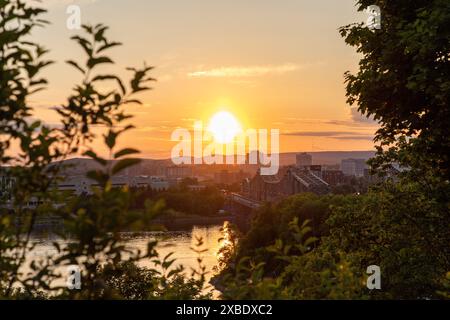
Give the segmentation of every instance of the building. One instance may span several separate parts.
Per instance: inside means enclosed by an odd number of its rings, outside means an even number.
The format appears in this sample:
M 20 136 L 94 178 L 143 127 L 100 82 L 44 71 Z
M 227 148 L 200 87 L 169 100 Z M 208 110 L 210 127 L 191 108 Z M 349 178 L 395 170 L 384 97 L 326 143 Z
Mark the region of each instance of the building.
M 127 186 L 134 188 L 150 188 L 154 190 L 167 190 L 169 187 L 169 183 L 164 177 L 144 176 L 137 176 L 133 177 L 125 176 L 113 176 L 111 179 L 112 188 L 119 188 Z M 97 182 L 82 175 L 78 175 L 76 176 L 70 176 L 63 178 L 65 179 L 57 184 L 57 189 L 60 191 L 67 191 L 76 195 L 88 194 L 92 194 L 92 188 L 98 186 Z
M 10 200 L 11 196 L 11 190 L 13 189 L 15 182 L 15 178 L 8 175 L 2 175 L 4 174 L 0 175 L 0 196 L 4 199 Z
M 279 177 L 275 175 L 261 175 L 259 170 L 256 175 L 251 179 L 249 181 L 249 186 L 248 186 L 250 198 L 257 201 L 266 201 L 270 202 L 278 200 L 284 197 L 283 191 L 281 185 L 281 181 Z
M 311 166 L 312 164 L 312 157 L 310 154 L 306 153 L 298 153 L 300 154 L 296 154 L 296 164 L 298 167 Z
M 241 193 L 244 195 L 248 197 L 250 197 L 250 185 L 251 179 L 249 178 L 245 178 L 245 179 L 241 181 Z
M 396 182 L 399 180 L 399 175 L 402 171 L 403 168 L 401 168 L 394 166 L 392 166 L 383 171 L 380 175 L 375 172 L 371 172 L 371 170 L 369 169 L 365 169 L 364 172 L 364 177 L 369 183 L 370 184 L 377 184 L 387 180 L 390 179 Z
M 283 193 L 288 196 L 304 192 L 309 192 L 321 195 L 326 194 L 330 192 L 329 184 L 320 177 L 313 171 L 306 168 L 291 167 L 286 173 L 283 178 L 282 183 Z
M 214 182 L 220 184 L 229 184 L 238 183 L 245 179 L 248 175 L 243 172 L 242 170 L 238 171 L 231 172 L 227 170 L 222 170 L 219 172 L 215 172 L 214 175 Z
M 151 188 L 152 190 L 159 191 L 165 190 L 169 189 L 169 184 L 168 180 L 163 177 L 153 176 L 135 176 L 130 179 L 130 185 L 131 187 L 142 188 Z
M 278 175 L 268 176 L 261 175 L 259 171 L 252 179 L 244 180 L 242 187 L 244 194 L 248 195 L 252 200 L 274 202 L 282 199 L 288 196 L 304 192 L 309 192 L 321 195 L 326 194 L 330 192 L 329 184 L 307 167 L 299 167 L 293 166 L 281 169 L 280 170 Z
M 320 165 L 312 165 L 308 167 L 304 167 L 304 169 L 308 169 L 310 171 L 315 175 L 320 178 L 322 178 L 322 166 Z
M 195 184 L 191 184 L 186 187 L 191 191 L 202 191 L 206 189 L 206 185 Z
M 167 178 L 172 179 L 185 178 L 194 176 L 193 175 L 193 170 L 192 166 L 180 165 L 178 166 L 170 166 L 166 168 L 166 174 Z
M 344 173 L 340 170 L 326 170 L 322 171 L 322 179 L 332 186 L 337 186 L 335 185 L 343 184 L 345 180 Z
M 368 166 L 365 159 L 343 159 L 341 162 L 341 170 L 345 176 L 349 176 L 364 177 L 364 172 L 368 167 Z
M 91 189 L 94 184 L 94 181 L 82 175 L 76 175 L 74 176 L 69 176 L 65 177 L 63 181 L 59 182 L 56 187 L 60 191 L 65 191 L 78 195 L 87 194 L 91 194 Z

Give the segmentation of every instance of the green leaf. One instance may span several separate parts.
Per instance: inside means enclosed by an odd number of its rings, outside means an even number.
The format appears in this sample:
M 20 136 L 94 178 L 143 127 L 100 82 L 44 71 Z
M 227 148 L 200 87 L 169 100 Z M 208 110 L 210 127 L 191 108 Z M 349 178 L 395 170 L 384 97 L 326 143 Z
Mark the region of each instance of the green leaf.
M 95 27 L 99 29 L 97 29 L 95 35 L 94 34 L 95 41 L 106 41 L 105 37 L 104 36 L 105 31 L 109 28 L 108 27 L 100 24 Z
M 88 68 L 92 68 L 97 65 L 100 64 L 109 63 L 113 63 L 113 61 L 109 58 L 105 56 L 100 56 L 102 57 L 98 57 L 94 58 L 94 57 L 89 58 L 88 62 L 87 63 Z
M 107 43 L 101 46 L 97 51 L 97 53 L 99 53 L 110 48 L 114 47 L 115 46 L 119 46 L 123 44 L 119 42 L 109 42 L 111 43 Z
M 86 177 L 93 180 L 97 182 L 101 185 L 105 185 L 109 179 L 109 176 L 103 172 L 99 170 L 92 170 L 87 172 Z
M 114 130 L 110 130 L 107 135 L 104 136 L 104 138 L 105 144 L 110 148 L 108 149 L 113 149 L 116 143 L 116 139 L 118 135 L 118 133 L 113 131 Z
M 92 47 L 90 42 L 84 38 L 78 36 L 74 36 L 70 39 L 77 41 L 79 44 L 84 50 L 89 57 L 92 57 L 93 52 L 92 51 Z
M 65 62 L 71 65 L 77 69 L 83 74 L 85 74 L 86 73 L 84 69 L 78 65 L 75 61 L 71 60 L 68 60 Z
M 123 149 L 114 154 L 114 158 L 117 159 L 119 158 L 127 155 L 139 153 L 139 151 L 135 149 L 131 148 L 126 148 L 124 149 Z
M 120 78 L 114 75 L 99 75 L 95 77 L 94 77 L 92 81 L 94 82 L 95 81 L 112 80 L 116 80 L 119 85 L 123 94 L 126 94 L 126 89 L 122 82 Z
M 140 159 L 130 158 L 128 159 L 124 159 L 117 162 L 112 169 L 112 173 L 113 175 L 127 168 L 137 164 L 141 162 L 141 160 Z
M 87 156 L 91 158 L 103 166 L 106 166 L 107 162 L 108 161 L 98 156 L 94 151 L 90 150 L 88 151 L 86 151 L 83 155 Z

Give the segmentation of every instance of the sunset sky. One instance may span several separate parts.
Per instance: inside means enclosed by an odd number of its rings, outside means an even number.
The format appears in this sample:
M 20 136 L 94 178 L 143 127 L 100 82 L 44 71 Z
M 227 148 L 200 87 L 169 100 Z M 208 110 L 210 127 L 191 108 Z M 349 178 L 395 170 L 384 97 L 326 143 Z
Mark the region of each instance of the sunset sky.
M 346 45 L 336 29 L 341 26 L 354 22 L 366 21 L 365 13 L 356 13 L 355 0 L 245 0 L 190 0 L 86 0 L 72 1 L 44 0 L 45 6 L 50 10 L 46 16 L 52 25 L 35 33 L 34 39 L 52 50 L 48 57 L 57 62 L 45 70 L 44 74 L 49 80 L 49 88 L 33 97 L 32 102 L 37 108 L 37 115 L 50 123 L 57 122 L 57 115 L 50 108 L 64 102 L 74 84 L 80 81 L 79 74 L 63 62 L 68 59 L 79 60 L 83 52 L 68 38 L 79 32 L 66 29 L 66 8 L 70 3 L 81 5 L 83 23 L 103 23 L 110 26 L 109 39 L 121 41 L 124 45 L 110 51 L 110 55 L 117 64 L 112 67 L 107 65 L 98 70 L 115 72 L 128 79 L 130 72 L 124 71 L 127 66 L 141 66 L 144 61 L 156 67 L 152 75 L 159 80 L 153 85 L 154 90 L 140 95 L 144 105 L 130 107 L 137 128 L 126 134 L 121 143 L 140 149 L 145 157 L 161 158 L 168 157 L 174 144 L 170 139 L 172 131 L 179 127 L 192 128 L 195 120 L 202 120 L 206 124 L 217 111 L 230 111 L 244 128 L 281 129 L 281 152 L 313 151 L 371 150 L 373 134 L 377 127 L 346 104 L 343 72 L 356 70 L 359 58 L 354 49 Z

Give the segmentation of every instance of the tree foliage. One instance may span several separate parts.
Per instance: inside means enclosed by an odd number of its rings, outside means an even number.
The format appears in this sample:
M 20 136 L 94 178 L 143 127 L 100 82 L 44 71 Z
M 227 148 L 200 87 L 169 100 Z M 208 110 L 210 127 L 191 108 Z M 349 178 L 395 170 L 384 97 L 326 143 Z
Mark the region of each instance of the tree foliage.
M 155 249 L 155 243 L 150 242 L 144 252 L 131 250 L 124 245 L 121 231 L 149 227 L 153 218 L 165 210 L 160 202 L 148 202 L 143 210 L 131 210 L 132 196 L 127 188 L 112 188 L 111 177 L 139 161 L 131 156 L 139 152 L 130 148 L 117 150 L 118 137 L 133 127 L 127 121 L 132 117 L 123 110 L 127 104 L 140 104 L 136 94 L 150 89 L 149 84 L 153 79 L 148 74 L 153 68 L 145 65 L 141 68 L 127 68 L 132 73 L 128 84 L 115 74 L 97 73 L 100 65 L 114 63 L 108 52 L 121 43 L 109 41 L 106 36 L 108 28 L 101 24 L 83 26 L 83 33 L 72 37 L 84 53 L 84 61 L 67 60 L 67 64 L 82 75 L 81 83 L 76 85 L 65 103 L 55 108 L 60 120 L 59 126 L 50 126 L 37 119 L 29 97 L 46 86 L 47 82 L 41 74 L 43 68 L 52 62 L 45 60 L 46 49 L 29 40 L 33 30 L 48 23 L 40 17 L 46 10 L 36 8 L 33 2 L 21 0 L 0 1 L 0 156 L 4 181 L 0 210 L 0 298 L 36 298 L 51 297 L 93 299 L 104 298 L 152 298 L 173 297 L 175 292 L 181 292 L 184 298 L 203 298 L 204 269 L 197 280 L 183 279 L 183 269 L 167 270 L 174 262 L 167 257 L 160 259 Z M 63 177 L 63 160 L 81 153 L 99 163 L 103 169 L 88 172 L 87 177 L 95 181 L 97 186 L 90 197 L 70 197 L 56 190 L 55 186 Z M 33 259 L 28 266 L 27 256 L 36 245 L 31 239 L 37 220 L 45 216 L 61 217 L 65 224 L 65 232 L 60 235 L 66 242 L 54 241 L 55 253 L 40 259 Z M 64 279 L 64 267 L 73 264 L 80 266 L 82 277 L 82 289 L 70 291 L 56 280 Z M 94 133 L 93 127 L 103 127 L 103 141 L 115 161 L 113 166 L 89 146 L 99 136 Z M 145 258 L 163 271 L 145 269 L 135 264 Z M 101 84 L 105 81 L 112 82 L 108 87 Z M 11 150 L 15 145 L 19 148 L 18 152 Z M 131 279 L 143 281 L 140 285 Z
M 303 299 L 367 298 L 380 299 L 432 299 L 448 297 L 448 284 L 450 228 L 449 136 L 450 50 L 450 2 L 443 0 L 396 1 L 392 0 L 358 0 L 358 9 L 363 10 L 370 5 L 378 5 L 381 10 L 381 30 L 371 30 L 362 24 L 354 24 L 341 28 L 340 32 L 348 44 L 355 47 L 362 56 L 357 74 L 345 73 L 348 103 L 357 105 L 362 114 L 375 119 L 381 126 L 376 135 L 378 156 L 371 161 L 372 167 L 382 175 L 396 163 L 406 170 L 395 179 L 389 179 L 379 186 L 362 195 L 348 196 L 334 203 L 325 197 L 316 198 L 293 197 L 272 208 L 266 208 L 259 212 L 250 231 L 238 245 L 236 260 L 221 274 L 226 280 L 233 279 L 237 284 L 254 273 L 267 275 L 263 282 L 275 286 L 285 297 Z M 307 217 L 318 223 L 313 230 L 327 230 L 318 234 L 320 239 L 310 248 L 298 247 L 301 242 L 298 236 L 303 234 L 302 229 L 292 232 L 292 225 L 282 222 L 299 219 L 303 227 Z M 364 281 L 366 268 L 371 265 L 377 265 L 381 267 L 382 290 L 368 290 Z M 239 259 L 257 267 L 257 271 L 242 270 Z M 251 291 L 245 297 L 259 298 L 258 291 Z M 224 287 L 224 295 L 230 292 Z
M 361 24 L 354 24 L 341 28 L 340 32 L 347 43 L 355 48 L 363 56 L 359 64 L 359 70 L 356 74 L 346 73 L 348 103 L 357 105 L 362 114 L 372 117 L 382 125 L 376 136 L 379 157 L 372 163 L 377 167 L 384 167 L 396 162 L 411 169 L 411 173 L 420 176 L 431 170 L 433 176 L 445 180 L 449 179 L 450 132 L 448 122 L 450 118 L 450 30 L 448 26 L 450 22 L 450 3 L 445 0 L 423 0 L 413 1 L 381 0 L 377 1 L 358 0 L 358 9 L 363 10 L 370 5 L 378 5 L 381 10 L 381 29 L 372 31 Z

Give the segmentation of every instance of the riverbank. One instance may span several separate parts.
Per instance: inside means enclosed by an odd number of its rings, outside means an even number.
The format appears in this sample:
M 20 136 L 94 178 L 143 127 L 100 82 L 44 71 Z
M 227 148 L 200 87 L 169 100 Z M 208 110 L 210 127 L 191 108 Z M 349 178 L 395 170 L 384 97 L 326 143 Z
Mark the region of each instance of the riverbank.
M 204 216 L 196 215 L 189 215 L 181 213 L 172 213 L 172 214 L 161 216 L 151 221 L 157 226 L 161 226 L 161 228 L 170 231 L 175 231 L 188 230 L 196 226 L 203 226 L 222 225 L 226 221 L 234 223 L 235 221 L 235 217 L 231 215 Z M 64 228 L 64 222 L 62 218 L 54 216 L 48 216 L 44 217 L 38 217 L 35 223 L 33 233 L 44 233 L 53 231 L 57 231 L 61 232 Z M 123 230 L 126 232 L 131 230 Z
M 186 230 L 191 228 L 195 226 L 201 226 L 222 225 L 225 221 L 234 222 L 234 218 L 232 215 L 210 216 L 184 215 L 179 216 L 163 216 L 155 219 L 152 221 L 156 224 L 164 226 L 167 230 L 171 231 L 182 230 Z

